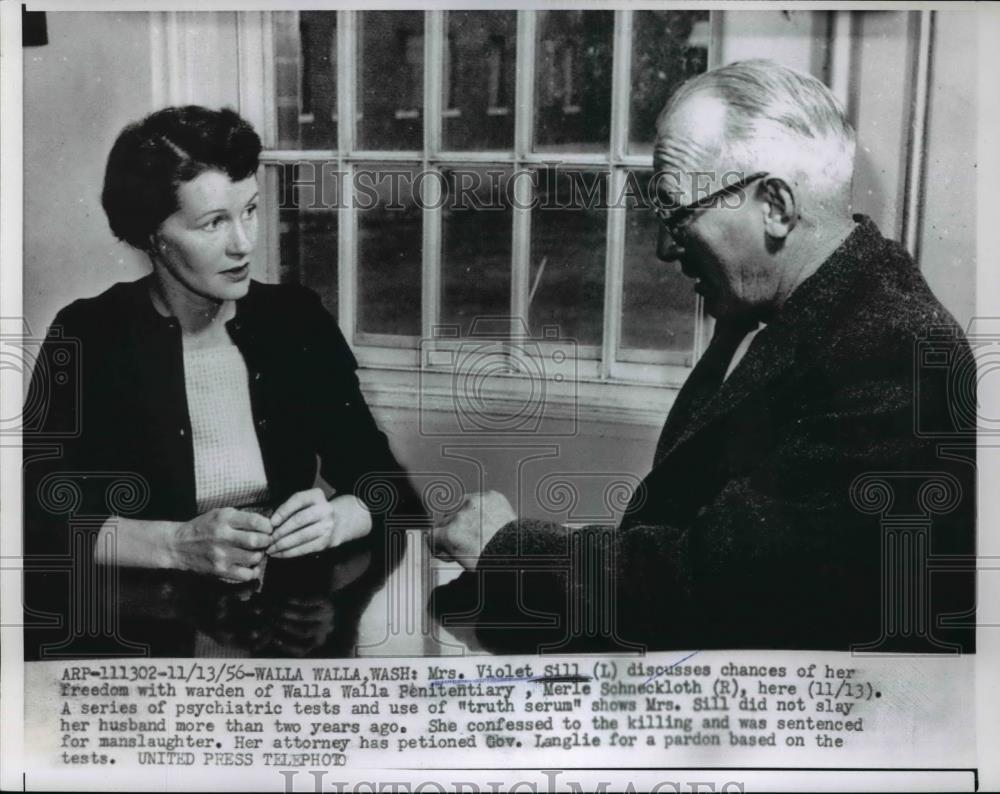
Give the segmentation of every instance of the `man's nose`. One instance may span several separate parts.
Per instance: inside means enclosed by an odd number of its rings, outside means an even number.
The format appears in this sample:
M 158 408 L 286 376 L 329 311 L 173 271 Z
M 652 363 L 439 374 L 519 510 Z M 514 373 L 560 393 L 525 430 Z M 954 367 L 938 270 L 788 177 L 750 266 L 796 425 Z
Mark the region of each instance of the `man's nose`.
M 661 223 L 659 229 L 657 243 L 657 257 L 664 262 L 673 262 L 678 260 L 681 250 L 681 248 L 670 234 L 664 225 Z

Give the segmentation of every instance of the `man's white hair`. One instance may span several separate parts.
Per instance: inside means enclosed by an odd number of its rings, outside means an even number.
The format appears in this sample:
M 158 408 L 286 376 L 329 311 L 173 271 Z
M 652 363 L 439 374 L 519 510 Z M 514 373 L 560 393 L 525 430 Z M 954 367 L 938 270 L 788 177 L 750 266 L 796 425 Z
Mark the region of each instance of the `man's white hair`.
M 757 59 L 736 62 L 710 70 L 689 80 L 676 91 L 658 118 L 657 131 L 662 136 L 666 120 L 684 101 L 696 95 L 715 97 L 725 106 L 719 167 L 747 172 L 762 170 L 780 172 L 794 180 L 805 179 L 807 184 L 799 186 L 821 197 L 845 197 L 849 192 L 854 165 L 855 134 L 845 115 L 842 105 L 827 87 L 818 79 L 768 60 Z

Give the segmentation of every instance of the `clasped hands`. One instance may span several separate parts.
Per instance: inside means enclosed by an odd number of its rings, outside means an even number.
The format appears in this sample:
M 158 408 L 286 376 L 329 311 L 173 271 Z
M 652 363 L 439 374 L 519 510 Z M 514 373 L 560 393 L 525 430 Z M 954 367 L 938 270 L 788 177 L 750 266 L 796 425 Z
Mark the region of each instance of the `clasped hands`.
M 441 559 L 457 562 L 465 569 L 471 571 L 475 570 L 483 549 L 501 528 L 518 518 L 508 500 L 499 491 L 476 492 L 467 495 L 457 510 L 443 515 L 437 519 L 428 539 L 432 553 Z
M 322 551 L 365 536 L 372 530 L 372 518 L 364 503 L 351 494 L 328 499 L 319 487 L 295 493 L 275 510 L 269 518 L 259 514 L 234 508 L 213 509 L 179 526 L 173 544 L 173 554 L 179 568 L 216 576 L 227 581 L 246 582 L 259 578 L 264 557 L 285 559 Z

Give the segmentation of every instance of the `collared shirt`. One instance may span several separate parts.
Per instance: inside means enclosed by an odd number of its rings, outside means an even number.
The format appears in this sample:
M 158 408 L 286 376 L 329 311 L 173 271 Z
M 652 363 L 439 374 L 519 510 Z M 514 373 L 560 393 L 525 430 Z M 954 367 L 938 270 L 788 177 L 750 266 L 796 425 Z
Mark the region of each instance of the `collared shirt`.
M 746 354 L 753 341 L 760 332 L 767 327 L 766 324 L 761 324 L 755 329 L 749 332 L 742 340 L 734 352 L 732 357 L 727 367 L 723 380 L 724 382 L 736 368 L 742 359 Z

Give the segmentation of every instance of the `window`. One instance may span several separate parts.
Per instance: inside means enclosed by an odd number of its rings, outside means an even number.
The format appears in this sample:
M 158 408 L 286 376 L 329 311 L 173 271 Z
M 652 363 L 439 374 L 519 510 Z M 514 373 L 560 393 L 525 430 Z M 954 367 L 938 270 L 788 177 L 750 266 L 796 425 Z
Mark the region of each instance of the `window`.
M 304 283 L 317 290 L 346 333 L 364 367 L 414 371 L 422 366 L 420 348 L 428 339 L 461 340 L 476 334 L 483 317 L 508 317 L 506 333 L 547 340 L 553 331 L 573 341 L 577 377 L 594 385 L 641 381 L 653 384 L 679 384 L 703 343 L 701 308 L 688 280 L 655 259 L 656 220 L 646 204 L 655 117 L 676 86 L 708 65 L 710 19 L 708 11 L 289 11 L 263 14 L 262 42 L 243 36 L 241 47 L 261 47 L 264 62 L 273 64 L 262 106 L 267 192 L 272 198 L 267 239 L 279 279 Z

